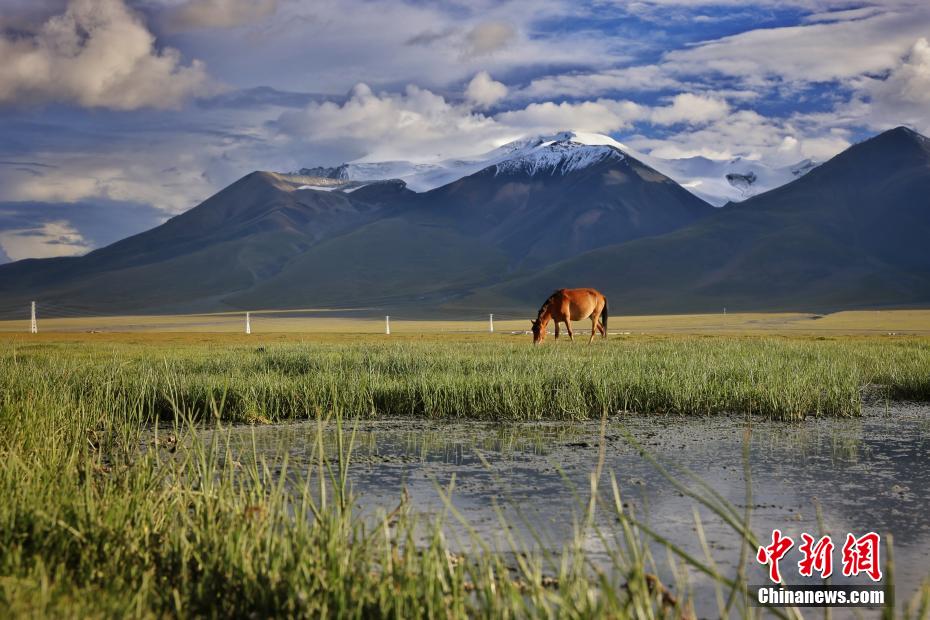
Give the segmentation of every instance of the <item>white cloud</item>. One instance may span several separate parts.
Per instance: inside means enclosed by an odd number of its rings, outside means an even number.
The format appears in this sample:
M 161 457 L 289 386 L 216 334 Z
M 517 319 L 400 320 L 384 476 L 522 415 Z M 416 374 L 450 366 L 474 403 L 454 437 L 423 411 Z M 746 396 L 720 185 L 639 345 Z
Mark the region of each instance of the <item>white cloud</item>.
M 708 96 L 682 93 L 675 96 L 670 105 L 652 110 L 650 117 L 651 121 L 658 125 L 671 125 L 679 123 L 699 124 L 725 117 L 729 112 L 729 105 L 723 100 Z
M 527 133 L 546 133 L 566 129 L 605 133 L 614 132 L 630 126 L 632 122 L 642 119 L 648 115 L 648 108 L 629 101 L 619 101 L 608 99 L 573 103 L 566 102 L 556 103 L 552 102 L 532 103 L 521 109 L 500 113 L 494 118 L 504 124 Z
M 542 132 L 563 129 L 571 129 L 605 133 L 618 131 L 642 120 L 657 125 L 673 125 L 681 123 L 697 125 L 725 117 L 729 111 L 729 105 L 723 100 L 708 96 L 683 93 L 673 97 L 669 105 L 652 107 L 627 100 L 600 99 L 575 103 L 566 102 L 556 103 L 552 102 L 532 103 L 522 109 L 500 113 L 494 119 L 511 126 L 529 128 Z
M 188 0 L 170 10 L 167 19 L 168 24 L 171 29 L 177 31 L 202 28 L 231 28 L 255 22 L 271 15 L 277 10 L 279 4 L 278 0 Z
M 823 161 L 835 155 L 850 145 L 848 131 L 833 131 L 814 126 L 803 127 L 778 119 L 768 118 L 750 110 L 738 110 L 698 128 L 688 128 L 663 138 L 636 136 L 624 140 L 633 147 L 658 157 L 671 159 L 701 156 L 713 159 L 729 159 L 739 156 L 750 159 L 761 159 L 772 165 L 788 165 L 807 158 Z
M 427 159 L 446 156 L 477 153 L 493 147 L 500 129 L 492 119 L 472 111 L 469 106 L 453 104 L 428 90 L 411 85 L 402 93 L 375 93 L 366 84 L 359 84 L 352 91 L 349 98 L 342 104 L 330 103 L 315 103 L 298 112 L 284 112 L 276 124 L 284 136 L 301 138 L 308 143 L 342 149 L 345 157 L 367 155 L 370 160 L 401 159 Z
M 28 258 L 40 258 L 70 256 L 83 254 L 92 249 L 78 231 L 65 220 L 47 222 L 33 228 L 5 230 L 0 232 L 0 249 L 12 261 Z
M 124 110 L 142 107 L 175 107 L 188 97 L 207 91 L 208 81 L 204 65 L 196 60 L 185 67 L 178 51 L 171 48 L 155 49 L 155 39 L 139 18 L 119 0 L 71 0 L 64 13 L 48 19 L 34 35 L 22 38 L 0 37 L 0 103 L 15 103 L 57 101 L 73 102 L 86 107 L 101 107 Z
M 808 125 L 821 128 L 867 128 L 871 130 L 883 130 L 900 125 L 906 125 L 924 133 L 930 133 L 930 43 L 922 36 L 912 44 L 908 52 L 899 59 L 895 66 L 881 76 L 861 76 L 848 81 L 852 92 L 850 99 L 837 103 L 830 111 L 795 114 L 795 119 Z
M 813 82 L 852 78 L 865 74 L 882 72 L 896 65 L 913 41 L 925 33 L 930 22 L 930 6 L 925 4 L 905 10 L 892 10 L 862 19 L 753 30 L 709 42 L 695 47 L 669 52 L 665 57 L 665 67 L 680 74 L 697 75 L 715 73 L 742 78 L 747 82 L 763 86 L 772 78 L 793 82 Z
M 863 89 L 870 96 L 872 121 L 880 125 L 890 125 L 909 124 L 917 127 L 923 131 L 930 131 L 930 44 L 927 39 L 922 37 L 915 42 L 910 51 L 885 79 L 877 79 L 867 78 L 863 83 Z
M 908 104 L 930 105 L 930 44 L 926 38 L 922 37 L 915 42 L 908 55 L 898 67 L 884 80 L 878 93 L 886 96 L 890 95 L 896 99 Z
M 468 100 L 480 106 L 486 107 L 492 105 L 507 96 L 508 89 L 506 85 L 492 79 L 488 72 L 482 71 L 475 75 L 466 88 L 465 95 Z

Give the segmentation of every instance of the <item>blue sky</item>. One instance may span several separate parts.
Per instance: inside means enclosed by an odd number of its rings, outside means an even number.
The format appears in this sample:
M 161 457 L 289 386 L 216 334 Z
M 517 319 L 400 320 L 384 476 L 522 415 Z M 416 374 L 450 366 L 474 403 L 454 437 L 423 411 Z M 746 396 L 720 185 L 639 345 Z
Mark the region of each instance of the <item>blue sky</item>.
M 806 158 L 825 160 L 863 137 L 903 123 L 930 134 L 930 2 L 909 0 L 874 2 L 807 0 L 740 2 L 735 0 L 529 1 L 404 2 L 397 0 L 0 0 L 0 260 L 82 253 L 148 227 L 190 207 L 253 169 L 288 170 L 355 159 L 421 159 L 476 154 L 522 136 L 568 129 L 607 133 L 639 150 L 661 157 L 703 156 L 724 159 L 739 155 L 785 165 Z

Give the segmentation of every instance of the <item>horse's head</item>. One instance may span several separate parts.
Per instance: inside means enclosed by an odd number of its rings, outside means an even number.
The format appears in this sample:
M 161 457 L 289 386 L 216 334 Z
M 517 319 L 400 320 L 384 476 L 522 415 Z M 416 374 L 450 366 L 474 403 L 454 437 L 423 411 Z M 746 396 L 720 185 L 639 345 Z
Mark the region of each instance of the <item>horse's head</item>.
M 541 321 L 537 318 L 536 320 L 531 321 L 532 326 L 533 340 L 533 344 L 540 344 L 545 339 L 546 332 L 542 325 Z

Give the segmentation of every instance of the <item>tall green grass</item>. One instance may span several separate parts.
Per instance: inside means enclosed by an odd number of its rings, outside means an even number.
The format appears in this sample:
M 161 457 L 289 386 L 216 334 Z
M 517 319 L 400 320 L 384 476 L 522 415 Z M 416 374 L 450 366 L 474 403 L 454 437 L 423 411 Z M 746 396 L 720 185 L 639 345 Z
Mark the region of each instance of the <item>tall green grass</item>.
M 616 340 L 591 346 L 561 343 L 534 348 L 522 340 L 357 342 L 242 346 L 178 345 L 146 348 L 108 344 L 7 346 L 0 357 L 0 385 L 6 398 L 19 398 L 39 388 L 66 391 L 80 403 L 101 387 L 100 406 L 139 406 L 143 416 L 169 418 L 176 407 L 207 415 L 212 402 L 223 400 L 222 415 L 228 420 L 249 421 L 312 417 L 319 411 L 342 410 L 349 415 L 487 419 L 491 420 L 586 419 L 619 412 L 702 414 L 748 412 L 787 420 L 815 416 L 847 416 L 859 414 L 863 390 L 890 398 L 930 400 L 930 341 L 878 339 L 811 340 L 718 337 L 659 340 Z

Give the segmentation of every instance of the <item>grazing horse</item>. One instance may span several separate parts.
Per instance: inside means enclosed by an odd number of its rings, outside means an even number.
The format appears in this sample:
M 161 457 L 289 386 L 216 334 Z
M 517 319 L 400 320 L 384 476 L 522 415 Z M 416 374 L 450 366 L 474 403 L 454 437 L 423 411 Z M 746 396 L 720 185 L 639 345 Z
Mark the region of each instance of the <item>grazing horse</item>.
M 532 322 L 533 344 L 539 344 L 544 340 L 547 326 L 550 320 L 555 320 L 555 338 L 559 338 L 559 323 L 564 322 L 570 338 L 574 340 L 571 321 L 590 318 L 592 322 L 592 331 L 589 340 L 590 345 L 598 331 L 607 338 L 608 305 L 606 297 L 597 290 L 588 288 L 578 289 L 560 289 L 554 292 L 544 303 L 540 309 L 536 320 Z

